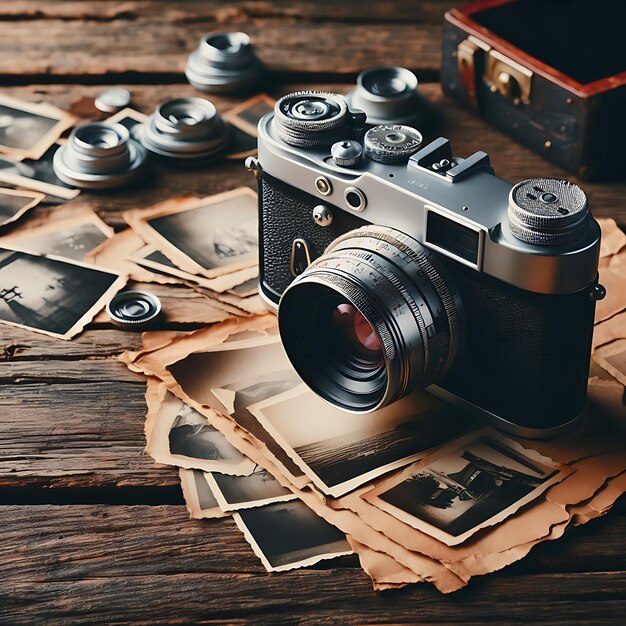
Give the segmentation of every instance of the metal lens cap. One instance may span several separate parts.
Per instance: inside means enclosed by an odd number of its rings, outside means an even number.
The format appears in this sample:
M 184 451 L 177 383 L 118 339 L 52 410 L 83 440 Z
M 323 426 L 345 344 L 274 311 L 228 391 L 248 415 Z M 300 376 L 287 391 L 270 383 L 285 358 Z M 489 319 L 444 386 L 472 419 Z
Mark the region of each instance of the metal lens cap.
M 145 328 L 157 318 L 161 312 L 161 301 L 151 293 L 135 290 L 118 293 L 105 308 L 107 313 L 115 324 L 122 327 L 130 329 L 138 329 Z
M 387 124 L 374 127 L 365 134 L 364 141 L 366 155 L 373 160 L 386 164 L 399 163 L 405 161 L 418 150 L 422 142 L 422 135 L 415 129 L 409 126 L 394 124 Z
M 512 188 L 509 197 L 508 220 L 512 234 L 519 240 L 535 245 L 567 245 L 579 241 L 586 232 L 586 219 L 589 213 L 586 195 L 577 185 L 560 179 L 534 178 L 520 182 Z

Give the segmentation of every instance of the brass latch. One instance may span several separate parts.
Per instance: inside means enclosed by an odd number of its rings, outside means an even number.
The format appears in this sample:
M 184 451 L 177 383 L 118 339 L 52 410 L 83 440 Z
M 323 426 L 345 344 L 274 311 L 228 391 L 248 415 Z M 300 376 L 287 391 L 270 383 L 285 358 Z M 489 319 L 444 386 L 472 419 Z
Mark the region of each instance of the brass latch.
M 488 54 L 485 72 L 485 78 L 490 87 L 491 91 L 498 92 L 507 97 L 511 98 L 516 103 L 522 102 L 529 103 L 531 95 L 531 87 L 533 72 L 499 52 L 491 49 Z
M 517 104 L 530 101 L 533 72 L 499 52 L 493 49 L 488 44 L 471 35 L 466 39 L 460 42 L 457 48 L 457 62 L 459 74 L 466 94 L 473 105 L 478 109 L 477 80 L 482 76 L 492 92 L 498 92 L 511 99 Z

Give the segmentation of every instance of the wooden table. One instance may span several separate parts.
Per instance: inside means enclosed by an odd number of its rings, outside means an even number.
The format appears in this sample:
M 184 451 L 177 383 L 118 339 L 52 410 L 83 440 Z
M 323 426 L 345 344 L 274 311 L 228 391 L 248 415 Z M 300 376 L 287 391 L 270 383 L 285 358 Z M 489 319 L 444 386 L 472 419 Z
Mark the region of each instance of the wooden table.
M 564 539 L 539 546 L 525 560 L 499 573 L 473 580 L 466 590 L 444 597 L 426 583 L 393 593 L 375 594 L 354 557 L 328 562 L 318 567 L 279 575 L 268 575 L 230 519 L 208 523 L 188 520 L 175 468 L 155 465 L 143 452 L 144 382 L 115 359 L 120 352 L 140 345 L 139 335 L 96 324 L 70 343 L 0 326 L 0 526 L 0 624 L 150 622 L 166 624 L 201 621 L 211 623 L 504 623 L 530 621 L 570 624 L 577 622 L 626 623 L 626 507 L 623 502 L 605 518 L 573 531 Z M 243 0 L 237 2 L 71 1 L 1 0 L 0 5 L 0 81 L 2 93 L 70 108 L 93 98 L 106 84 L 128 85 L 137 107 L 149 113 L 158 101 L 177 95 L 195 95 L 182 73 L 186 58 L 202 33 L 218 29 L 243 30 L 252 36 L 260 55 L 271 71 L 265 88 L 275 95 L 300 87 L 346 90 L 358 71 L 367 66 L 397 64 L 416 70 L 424 93 L 442 113 L 445 133 L 461 156 L 482 148 L 489 153 L 498 175 L 513 181 L 537 175 L 564 176 L 563 172 L 443 98 L 438 83 L 442 15 L 451 2 L 394 0 L 376 2 L 320 0 L 314 2 Z M 85 193 L 63 207 L 37 209 L 35 220 L 51 211 L 62 216 L 88 204 L 113 226 L 121 226 L 120 212 L 187 192 L 209 194 L 254 183 L 240 163 L 228 163 L 203 171 L 160 171 L 144 188 L 100 195 Z M 626 184 L 584 184 L 596 216 L 613 216 L 626 223 Z M 224 112 L 236 99 L 214 98 Z

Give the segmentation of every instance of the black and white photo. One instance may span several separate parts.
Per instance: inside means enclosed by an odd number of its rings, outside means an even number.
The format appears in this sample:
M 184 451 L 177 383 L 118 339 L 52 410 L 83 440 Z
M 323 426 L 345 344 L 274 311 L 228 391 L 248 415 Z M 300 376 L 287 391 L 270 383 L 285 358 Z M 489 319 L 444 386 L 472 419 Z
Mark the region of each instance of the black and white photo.
M 8 224 L 18 219 L 30 209 L 37 205 L 45 196 L 41 193 L 0 188 L 0 227 Z
M 75 120 L 71 115 L 48 104 L 39 104 L 21 101 L 7 96 L 0 96 L 0 153 L 19 159 L 25 158 L 36 159 L 42 156 L 51 145 L 60 137 L 61 133 L 72 125 Z
M 260 506 L 277 502 L 285 502 L 296 498 L 292 491 L 281 485 L 271 474 L 258 465 L 250 476 L 231 476 L 214 472 L 206 473 L 205 477 L 222 511 L 233 511 Z
M 152 245 L 146 245 L 129 256 L 129 260 L 151 271 L 189 281 L 217 293 L 230 292 L 242 284 L 250 285 L 252 282 L 256 286 L 258 282 L 258 266 L 252 266 L 210 279 L 183 271 L 164 254 Z M 246 288 L 246 296 L 256 292 Z
M 462 543 L 482 528 L 501 522 L 524 505 L 534 500 L 550 486 L 562 480 L 574 470 L 526 448 L 490 429 L 484 429 L 451 442 L 428 457 L 362 495 L 365 500 L 415 528 L 422 531 L 451 546 Z
M 344 555 L 351 554 L 352 550 L 343 533 L 316 514 L 299 499 L 288 502 L 271 504 L 261 507 L 247 509 L 234 513 L 233 517 L 249 543 L 268 571 L 283 571 L 312 565 L 322 560 Z
M 200 470 L 179 468 L 179 473 L 184 499 L 191 518 L 197 519 L 212 518 L 220 518 L 229 515 L 221 509 L 207 482 L 205 473 Z
M 78 262 L 43 256 L 6 248 L 0 248 L 0 323 L 26 328 L 64 339 L 69 339 L 80 331 L 113 297 L 126 282 L 126 278 L 118 274 Z
M 239 128 L 250 135 L 256 137 L 258 123 L 261 118 L 274 110 L 275 100 L 267 94 L 261 93 L 243 102 L 225 113 L 224 118 L 231 124 Z
M 278 336 L 258 334 L 242 339 L 242 333 L 232 334 L 232 339 L 217 346 L 212 351 L 193 353 L 171 366 L 171 372 L 186 395 L 222 414 L 227 415 L 263 445 L 272 459 L 296 486 L 302 487 L 310 480 L 275 439 L 249 410 L 249 406 L 298 386 L 302 382 L 291 367 Z
M 79 194 L 79 190 L 66 184 L 57 177 L 54 171 L 53 164 L 54 153 L 60 148 L 60 143 L 53 143 L 38 160 L 26 158 L 20 161 L 6 156 L 0 156 L 0 181 L 14 185 L 21 186 L 64 199 L 73 199 Z
M 156 462 L 174 465 L 185 468 L 239 475 L 249 475 L 255 468 L 255 464 L 246 457 L 227 441 L 223 434 L 213 427 L 205 416 L 183 402 L 171 393 L 167 392 L 161 404 L 148 414 L 145 427 L 147 442 L 146 451 Z
M 246 186 L 203 199 L 173 199 L 146 210 L 126 212 L 125 218 L 135 231 L 164 254 L 181 269 L 190 273 L 212 278 L 244 268 L 256 265 L 258 251 L 257 202 L 256 193 Z
M 114 234 L 113 229 L 106 224 L 92 211 L 85 211 L 73 217 L 61 220 L 53 219 L 44 224 L 30 228 L 27 226 L 4 237 L 0 237 L 0 246 L 5 245 L 22 249 L 34 253 L 45 255 L 52 255 L 76 260 L 80 260 Z
M 626 339 L 619 339 L 601 347 L 594 352 L 593 359 L 623 385 L 626 385 Z
M 249 410 L 320 490 L 331 496 L 338 497 L 387 472 L 408 464 L 424 456 L 432 448 L 448 440 L 450 436 L 468 423 L 468 419 L 449 405 L 428 393 L 420 392 L 409 395 L 384 408 L 368 414 L 350 414 L 330 405 L 302 385 L 292 390 L 250 406 Z

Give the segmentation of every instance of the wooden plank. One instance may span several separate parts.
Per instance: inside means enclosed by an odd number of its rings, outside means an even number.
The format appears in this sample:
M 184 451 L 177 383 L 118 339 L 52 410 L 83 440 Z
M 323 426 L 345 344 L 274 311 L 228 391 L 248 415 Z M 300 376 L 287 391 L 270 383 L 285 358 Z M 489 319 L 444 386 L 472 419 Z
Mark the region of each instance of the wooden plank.
M 569 558 L 556 565 L 542 554 L 544 546 L 539 546 L 525 561 L 526 571 L 517 567 L 473 580 L 468 588 L 449 597 L 442 596 L 431 586 L 423 583 L 392 594 L 374 593 L 366 576 L 355 568 L 355 558 L 327 562 L 319 569 L 298 570 L 278 575 L 266 574 L 231 519 L 205 523 L 186 519 L 185 507 L 47 506 L 3 506 L 0 511 L 4 532 L 0 552 L 0 617 L 3 623 L 74 623 L 107 624 L 117 620 L 170 624 L 196 621 L 245 619 L 255 623 L 413 623 L 419 617 L 419 623 L 512 623 L 538 619 L 546 623 L 620 622 L 626 609 L 623 534 L 626 529 L 626 518 L 614 516 L 596 524 L 596 532 L 583 537 L 577 531 L 559 544 L 571 546 Z
M 121 363 L 106 361 L 60 362 L 32 362 L 24 363 L 28 368 L 30 380 L 23 384 L 3 385 L 0 397 L 0 487 L 57 487 L 64 488 L 113 487 L 170 487 L 180 484 L 175 468 L 156 465 L 143 451 L 145 445 L 143 426 L 145 413 L 144 384 L 129 373 Z M 81 376 L 78 383 L 71 376 Z M 41 374 L 42 380 L 35 380 Z
M 209 31 L 222 30 L 227 26 L 224 22 L 209 20 L 193 20 L 182 25 L 158 18 L 139 18 L 131 20 L 95 21 L 45 19 L 45 37 L 40 28 L 34 28 L 32 20 L 0 21 L 0 77 L 4 84 L 34 82 L 43 76 L 48 83 L 54 78 L 71 79 L 113 81 L 130 74 L 138 82 L 184 82 L 183 72 L 188 55 L 197 45 L 199 38 Z M 259 57 L 269 71 L 283 76 L 324 75 L 352 75 L 369 66 L 375 66 L 387 61 L 435 75 L 439 68 L 442 31 L 441 24 L 408 23 L 300 22 L 275 18 L 256 18 L 227 25 L 250 34 Z M 85 51 L 87 44 L 89 52 L 88 60 Z
M 422 128 L 427 141 L 441 134 L 451 139 L 456 154 L 467 156 L 477 150 L 483 150 L 489 153 L 497 175 L 513 182 L 538 175 L 576 180 L 559 167 L 543 160 L 540 156 L 521 146 L 468 111 L 461 108 L 442 94 L 438 84 L 423 84 L 421 90 L 443 118 L 438 128 Z M 254 179 L 239 162 L 217 163 L 205 169 L 171 169 L 156 166 L 144 185 L 106 194 L 84 193 L 70 203 L 95 208 L 103 218 L 114 225 L 121 226 L 121 211 L 148 205 L 175 195 L 189 194 L 208 195 L 243 185 L 254 187 Z M 40 85 L 42 86 L 7 88 L 4 93 L 30 100 L 50 102 L 66 109 L 70 109 L 73 102 L 94 97 L 103 87 L 81 86 Z M 594 215 L 613 217 L 626 225 L 626 206 L 622 200 L 626 195 L 626 182 L 592 183 L 578 181 L 586 192 Z M 159 101 L 172 97 L 198 95 L 190 85 L 129 85 L 136 107 L 149 113 Z M 309 85 L 295 84 L 275 91 L 276 97 L 291 90 L 311 89 L 347 91 L 351 86 L 322 84 Z M 231 98 L 211 97 L 221 111 L 226 111 L 236 101 Z M 42 209 L 37 208 L 34 214 L 41 215 Z
M 0 5 L 0 20 L 43 20 L 52 19 L 93 21 L 134 20 L 144 18 L 155 18 L 172 23 L 183 24 L 194 21 L 207 20 L 233 26 L 239 22 L 270 17 L 301 21 L 400 22 L 408 23 L 419 22 L 439 23 L 447 9 L 460 3 L 453 0 L 382 0 L 366 3 L 353 1 L 317 0 L 313 3 L 288 0 L 270 2 L 266 0 L 237 0 L 229 2 L 227 6 L 219 0 L 184 0 L 175 2 L 147 1 L 58 0 L 52 3 L 41 0 L 1 0 Z

